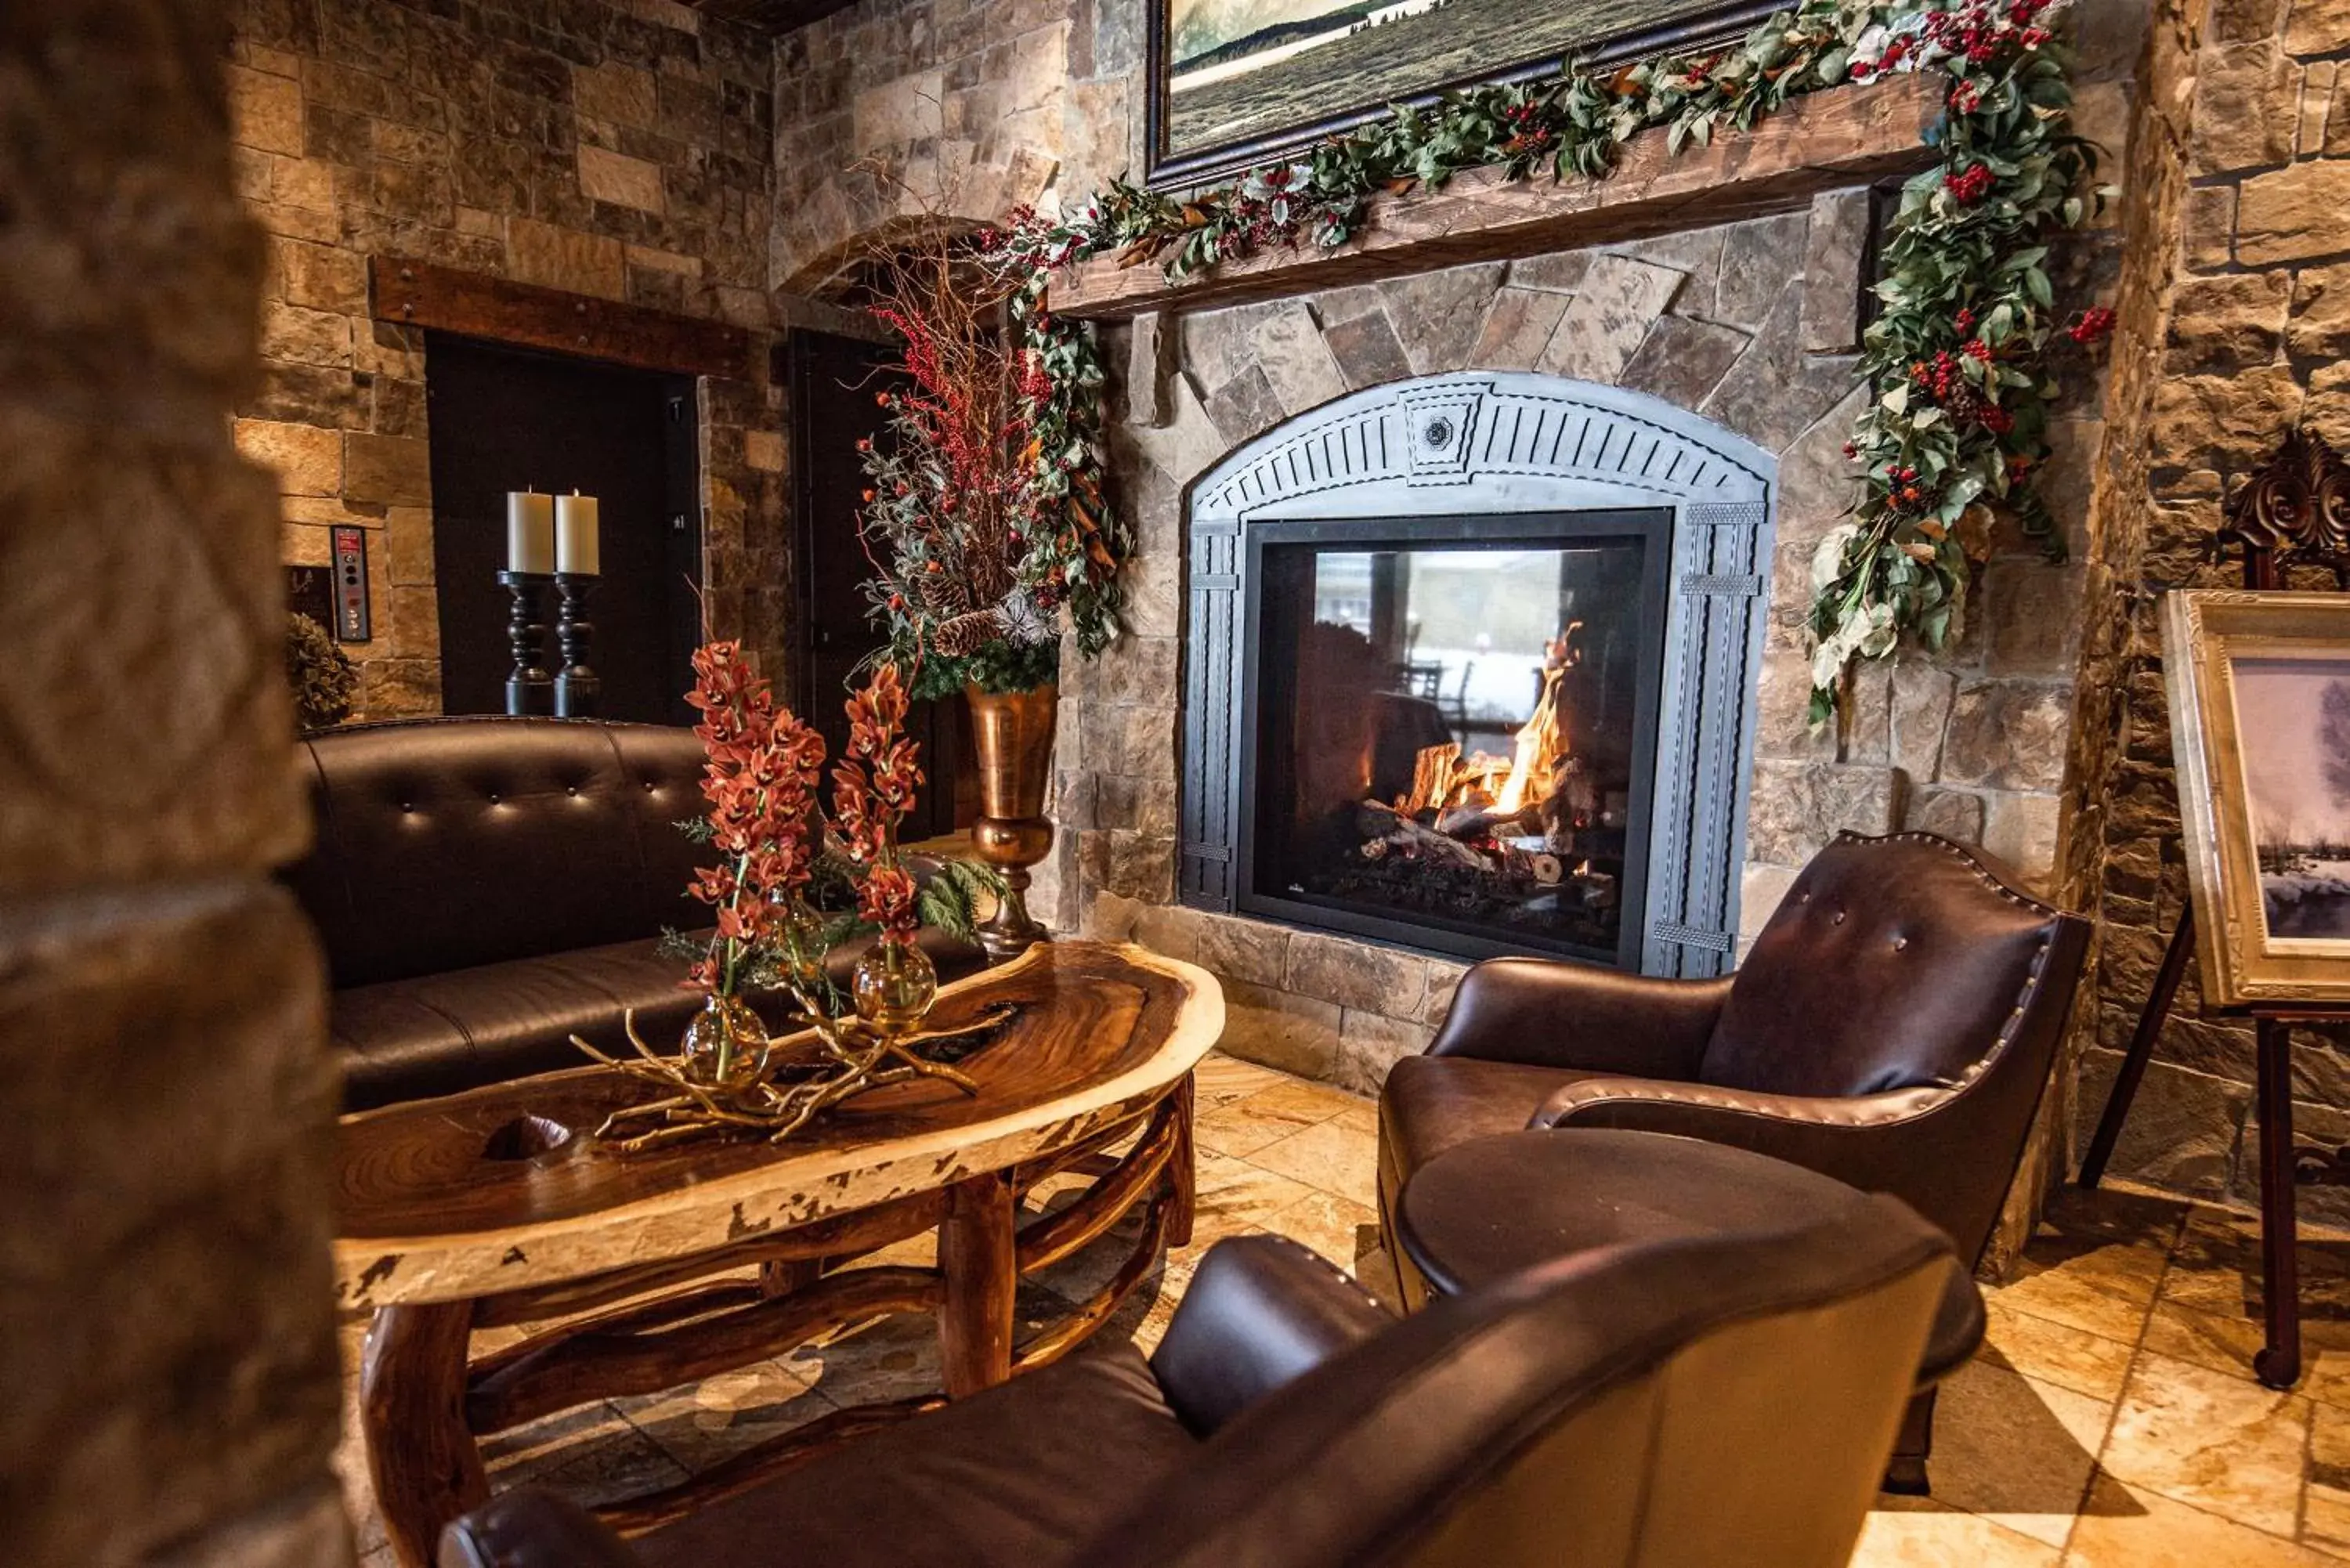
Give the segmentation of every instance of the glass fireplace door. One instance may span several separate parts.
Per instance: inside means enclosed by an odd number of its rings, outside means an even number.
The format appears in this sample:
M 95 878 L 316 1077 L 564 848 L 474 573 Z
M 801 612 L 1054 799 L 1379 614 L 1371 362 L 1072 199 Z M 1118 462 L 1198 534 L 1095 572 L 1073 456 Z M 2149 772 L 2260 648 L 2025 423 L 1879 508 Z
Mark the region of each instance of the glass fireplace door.
M 1650 511 L 1256 525 L 1251 529 L 1248 753 L 1243 773 L 1243 909 L 1471 956 L 1538 950 L 1637 965 L 1663 625 L 1669 512 Z

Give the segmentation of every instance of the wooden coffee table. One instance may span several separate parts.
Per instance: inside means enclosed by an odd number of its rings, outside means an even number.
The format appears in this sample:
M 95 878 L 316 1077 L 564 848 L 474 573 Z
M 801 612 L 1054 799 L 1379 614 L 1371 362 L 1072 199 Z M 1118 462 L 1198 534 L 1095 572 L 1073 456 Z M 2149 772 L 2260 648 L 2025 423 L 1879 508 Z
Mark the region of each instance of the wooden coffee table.
M 1014 1013 L 962 1066 L 982 1087 L 976 1098 L 936 1081 L 893 1085 L 841 1106 L 786 1145 L 717 1140 L 619 1157 L 586 1137 L 609 1110 L 650 1091 L 593 1065 L 343 1117 L 336 1260 L 341 1305 L 373 1312 L 361 1372 L 361 1416 L 378 1501 L 400 1562 L 427 1568 L 443 1523 L 488 1499 L 478 1438 L 591 1400 L 655 1392 L 789 1352 L 811 1338 L 892 1312 L 931 1311 L 940 1323 L 943 1395 L 834 1413 L 679 1486 L 598 1511 L 624 1533 L 650 1528 L 863 1430 L 1056 1359 L 1099 1326 L 1191 1229 L 1193 1197 L 1191 1072 L 1222 1031 L 1222 992 L 1205 971 L 1133 948 L 1066 941 L 942 990 L 931 1022 L 950 1029 L 1010 1002 Z M 1106 1286 L 1023 1344 L 1014 1344 L 1016 1283 L 1102 1237 L 1139 1205 L 1142 1236 Z M 1068 1172 L 1091 1179 L 1077 1199 L 1020 1226 L 1022 1194 Z M 938 1266 L 845 1265 L 935 1227 Z M 531 1324 L 527 1338 L 477 1358 L 469 1354 L 474 1331 Z

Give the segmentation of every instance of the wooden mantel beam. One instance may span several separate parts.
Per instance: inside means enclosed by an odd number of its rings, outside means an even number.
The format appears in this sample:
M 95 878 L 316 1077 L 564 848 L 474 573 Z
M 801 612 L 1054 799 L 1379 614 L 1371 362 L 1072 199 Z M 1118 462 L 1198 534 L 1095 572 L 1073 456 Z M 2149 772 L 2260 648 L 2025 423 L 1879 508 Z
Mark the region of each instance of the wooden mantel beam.
M 1663 130 L 1645 131 L 1626 144 L 1611 178 L 1506 182 L 1492 169 L 1463 173 L 1442 188 L 1374 198 L 1367 225 L 1343 247 L 1270 251 L 1170 286 L 1155 262 L 1120 269 L 1115 257 L 1099 257 L 1055 278 L 1050 307 L 1063 316 L 1113 319 L 1163 309 L 1229 305 L 1485 260 L 1523 256 L 1742 219 L 1802 205 L 1814 193 L 1921 169 L 1933 159 L 1921 136 L 1941 112 L 1940 78 L 1920 73 L 1794 98 L 1748 133 L 1721 132 L 1711 144 L 1668 154 Z
M 686 375 L 747 378 L 752 372 L 749 332 L 733 326 L 403 258 L 376 255 L 369 262 L 371 313 L 375 318 L 509 344 L 579 355 L 639 369 Z

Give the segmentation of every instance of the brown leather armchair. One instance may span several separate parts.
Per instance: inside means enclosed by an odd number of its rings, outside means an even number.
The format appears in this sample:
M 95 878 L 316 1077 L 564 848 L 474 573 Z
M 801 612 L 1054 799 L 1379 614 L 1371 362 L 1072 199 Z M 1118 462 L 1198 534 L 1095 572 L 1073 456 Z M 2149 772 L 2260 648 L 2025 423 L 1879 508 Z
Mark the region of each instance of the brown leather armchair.
M 1380 1095 L 1379 1188 L 1384 1220 L 1402 1183 L 1439 1153 L 1471 1137 L 1534 1127 L 1608 1127 L 1678 1134 L 1751 1148 L 1901 1199 L 1948 1232 L 1970 1267 L 1979 1260 L 2018 1166 L 2085 953 L 2088 925 L 2022 892 L 1985 858 L 1929 833 L 1876 838 L 1843 834 L 1805 867 L 1734 974 L 1703 981 L 1665 981 L 1548 960 L 1494 959 L 1469 971 L 1429 1052 L 1396 1064 Z M 1919 1467 L 1893 1478 L 1921 1490 L 1931 1396 L 1924 1397 L 1902 1447 Z M 1391 1243 L 1409 1301 L 1424 1299 L 1428 1289 Z
M 1227 1241 L 1210 1251 L 1150 1362 L 1128 1345 L 1096 1348 L 844 1448 L 624 1543 L 584 1511 L 543 1491 L 508 1494 L 449 1526 L 440 1549 L 441 1568 L 1327 1568 L 1734 1563 L 1744 1568 L 1840 1568 L 1849 1558 L 1931 1317 L 1955 1268 L 1947 1239 L 1894 1200 L 1870 1198 L 1856 1210 L 1775 1232 L 1677 1240 L 1550 1264 L 1395 1323 L 1327 1263 L 1273 1237 Z

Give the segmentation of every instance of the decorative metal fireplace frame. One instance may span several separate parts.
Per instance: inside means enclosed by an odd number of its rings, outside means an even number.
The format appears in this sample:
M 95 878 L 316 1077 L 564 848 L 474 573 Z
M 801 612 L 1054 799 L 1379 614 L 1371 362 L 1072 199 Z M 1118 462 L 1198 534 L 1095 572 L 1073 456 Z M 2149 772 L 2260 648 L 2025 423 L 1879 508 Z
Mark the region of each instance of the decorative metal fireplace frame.
M 1237 898 L 1242 805 L 1250 529 L 1277 520 L 1362 521 L 1367 533 L 1389 531 L 1396 517 L 1669 508 L 1671 563 L 1651 802 L 1642 973 L 1710 977 L 1731 968 L 1773 539 L 1773 456 L 1716 424 L 1646 394 L 1533 373 L 1448 374 L 1370 389 L 1289 421 L 1230 455 L 1194 483 L 1190 499 L 1179 898 L 1192 907 L 1231 912 Z

